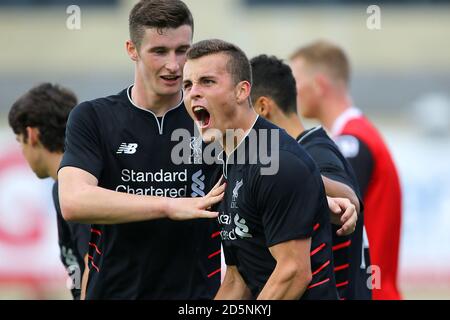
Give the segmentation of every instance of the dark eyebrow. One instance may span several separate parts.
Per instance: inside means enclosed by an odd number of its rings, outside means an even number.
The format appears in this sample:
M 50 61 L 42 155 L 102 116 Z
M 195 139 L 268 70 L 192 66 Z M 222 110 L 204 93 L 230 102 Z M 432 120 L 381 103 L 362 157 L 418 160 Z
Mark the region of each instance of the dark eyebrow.
M 201 76 L 199 79 L 199 81 L 207 80 L 216 79 L 216 77 L 212 75 L 204 75 L 206 76 Z
M 167 47 L 159 46 L 157 47 L 153 47 L 149 49 L 149 52 L 154 52 L 162 50 L 167 51 L 168 49 Z
M 206 76 L 201 76 L 198 81 L 200 82 L 206 80 L 214 80 L 217 78 L 211 75 L 204 75 Z M 189 79 L 185 79 L 184 81 L 183 79 L 183 85 L 187 84 L 191 84 L 193 82 Z
M 179 47 L 178 46 L 176 50 L 180 50 L 180 49 L 184 50 L 188 50 L 190 47 L 190 45 L 183 45 Z
M 156 46 L 158 47 L 153 47 L 149 49 L 149 52 L 164 51 L 169 51 L 170 49 L 166 47 L 162 46 Z M 181 46 L 176 48 L 175 50 L 188 50 L 190 47 L 190 45 L 183 45 Z

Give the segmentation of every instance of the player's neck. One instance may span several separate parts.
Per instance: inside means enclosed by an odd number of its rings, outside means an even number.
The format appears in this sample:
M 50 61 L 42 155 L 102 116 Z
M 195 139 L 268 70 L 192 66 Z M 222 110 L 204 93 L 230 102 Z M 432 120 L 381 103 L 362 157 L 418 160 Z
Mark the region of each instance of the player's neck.
M 163 116 L 166 112 L 174 107 L 179 104 L 182 98 L 182 93 L 181 88 L 176 94 L 170 95 L 159 95 L 154 92 L 151 88 L 147 88 L 142 81 L 136 81 L 131 91 L 131 98 L 133 101 L 133 103 L 142 108 L 152 111 L 157 117 Z
M 303 125 L 299 117 L 296 113 L 293 113 L 286 115 L 282 121 L 283 121 L 283 125 L 279 127 L 283 127 L 286 131 L 292 138 L 297 139 L 298 136 L 305 130 Z
M 318 118 L 321 123 L 327 131 L 331 132 L 333 126 L 338 117 L 349 108 L 351 107 L 353 103 L 351 97 L 347 94 L 340 95 L 336 95 L 325 100 L 320 108 L 321 112 Z
M 49 176 L 52 178 L 56 181 L 57 179 L 57 173 L 62 159 L 63 153 L 49 152 L 46 156 L 46 163 Z
M 222 146 L 224 150 L 226 155 L 229 156 L 245 138 L 249 131 L 253 127 L 258 116 L 258 114 L 253 110 L 255 109 L 244 106 L 240 106 L 242 111 L 236 113 L 232 124 L 228 127 L 235 130 L 233 139 L 227 138 L 226 133 L 227 132 L 223 133 Z

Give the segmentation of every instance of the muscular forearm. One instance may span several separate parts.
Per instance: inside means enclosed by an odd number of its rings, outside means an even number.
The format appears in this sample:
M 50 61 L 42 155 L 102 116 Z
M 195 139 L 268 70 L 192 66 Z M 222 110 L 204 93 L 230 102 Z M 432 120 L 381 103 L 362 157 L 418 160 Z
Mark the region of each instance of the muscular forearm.
M 165 217 L 165 206 L 167 205 L 165 198 L 127 194 L 106 189 L 97 186 L 85 185 L 74 190 L 67 189 L 64 183 L 60 182 L 59 187 L 59 194 L 62 213 L 65 219 L 69 221 L 74 221 L 91 224 L 111 224 L 140 221 Z
M 237 267 L 228 267 L 223 281 L 214 299 L 217 300 L 246 300 L 252 298 L 251 292 L 245 282 L 240 275 L 236 269 L 232 270 L 232 269 Z
M 224 195 L 226 184 L 220 185 L 220 180 L 206 196 L 194 198 L 173 198 L 153 196 L 128 194 L 99 187 L 97 178 L 85 171 L 74 167 L 63 167 L 58 173 L 60 205 L 63 217 L 67 220 L 90 224 L 113 224 L 167 218 L 174 220 L 203 219 L 216 218 L 219 212 L 211 212 L 207 209 L 221 201 Z
M 311 272 L 307 270 L 301 270 L 284 266 L 281 268 L 277 266 L 257 298 L 259 300 L 298 300 L 302 296 L 311 280 Z
M 350 200 L 350 201 L 355 207 L 359 215 L 360 209 L 360 203 L 358 198 L 353 190 L 348 186 L 340 182 L 335 181 L 325 177 L 326 176 L 322 176 L 322 178 L 327 196 L 334 197 L 342 198 L 346 198 Z
M 217 300 L 246 300 L 251 298 L 251 293 L 247 286 L 243 286 L 235 283 L 223 283 L 220 287 L 214 299 Z

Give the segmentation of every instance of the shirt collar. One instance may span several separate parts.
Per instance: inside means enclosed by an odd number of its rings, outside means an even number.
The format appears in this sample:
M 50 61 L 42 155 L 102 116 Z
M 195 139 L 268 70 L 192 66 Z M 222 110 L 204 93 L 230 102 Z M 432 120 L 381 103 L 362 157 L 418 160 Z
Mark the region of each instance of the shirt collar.
M 334 122 L 331 128 L 331 135 L 334 137 L 339 136 L 346 124 L 351 120 L 362 116 L 362 112 L 358 109 L 356 107 L 352 106 L 342 113 L 339 116 Z

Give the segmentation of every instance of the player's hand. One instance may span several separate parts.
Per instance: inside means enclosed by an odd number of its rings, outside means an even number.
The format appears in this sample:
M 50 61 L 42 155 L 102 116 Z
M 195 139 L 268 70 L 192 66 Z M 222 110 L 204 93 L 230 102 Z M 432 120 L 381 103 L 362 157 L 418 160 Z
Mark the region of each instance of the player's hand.
M 337 225 L 341 225 L 341 228 L 335 233 L 339 236 L 349 235 L 355 231 L 358 214 L 356 209 L 354 205 L 348 199 L 344 198 L 332 198 L 327 196 L 328 203 L 331 213 L 331 222 Z
M 207 195 L 203 197 L 193 198 L 173 198 L 169 199 L 167 217 L 173 220 L 184 220 L 200 218 L 216 218 L 219 213 L 217 212 L 212 212 L 207 210 L 215 204 L 219 202 L 223 199 L 224 193 L 226 187 L 226 183 L 222 183 L 222 176 L 221 178 Z

